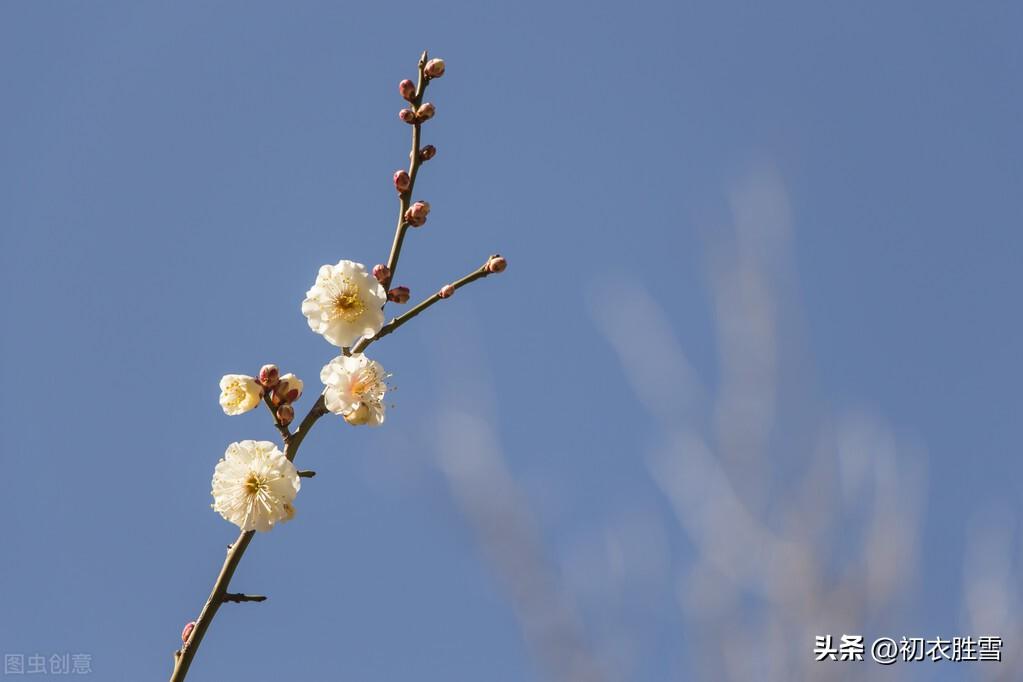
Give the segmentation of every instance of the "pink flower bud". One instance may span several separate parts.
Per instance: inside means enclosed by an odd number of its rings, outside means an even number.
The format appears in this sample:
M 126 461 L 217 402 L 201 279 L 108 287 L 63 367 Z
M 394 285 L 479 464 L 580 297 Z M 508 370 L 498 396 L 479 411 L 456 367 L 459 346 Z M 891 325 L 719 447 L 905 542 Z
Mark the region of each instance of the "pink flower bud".
M 398 89 L 400 94 L 405 100 L 412 101 L 415 96 L 415 85 L 410 79 L 404 79 L 399 84 Z
M 190 636 L 196 624 L 194 621 L 191 621 L 186 624 L 183 629 L 181 634 L 182 642 L 187 644 Z
M 393 176 L 393 182 L 396 189 L 399 193 L 404 193 L 411 187 L 411 179 L 408 172 L 404 170 L 397 170 Z
M 410 109 L 402 109 L 399 113 L 399 118 L 403 121 L 409 124 L 413 124 L 417 122 L 416 113 Z
M 455 288 L 451 284 L 447 284 L 442 287 L 439 291 L 437 295 L 443 299 L 451 297 L 455 293 Z
M 427 216 L 430 211 L 430 206 L 428 202 L 422 201 L 417 201 L 406 211 L 405 216 L 406 221 L 413 227 L 419 227 L 425 224 Z
M 501 273 L 507 268 L 506 258 L 496 254 L 488 260 L 486 267 L 490 273 Z
M 390 290 L 387 295 L 389 301 L 401 304 L 407 303 L 410 297 L 410 288 L 403 286 L 399 286 Z
M 390 279 L 391 273 L 388 267 L 383 264 L 378 264 L 373 267 L 372 273 L 379 283 L 383 284 Z
M 439 78 L 445 73 L 445 63 L 443 59 L 435 58 L 429 60 L 424 67 L 424 72 L 431 78 Z
M 415 113 L 416 122 L 423 122 L 432 118 L 436 112 L 435 107 L 431 102 L 426 102 L 419 107 Z
M 277 366 L 272 364 L 268 364 L 263 366 L 260 370 L 258 378 L 259 383 L 265 388 L 270 389 L 277 385 L 279 378 L 279 370 Z
M 436 149 L 434 145 L 425 145 L 420 151 L 420 158 L 422 162 L 428 161 L 434 157 L 436 153 Z
M 288 403 L 284 403 L 279 406 L 276 411 L 276 416 L 279 423 L 285 426 L 289 425 L 293 420 L 295 415 L 293 407 Z

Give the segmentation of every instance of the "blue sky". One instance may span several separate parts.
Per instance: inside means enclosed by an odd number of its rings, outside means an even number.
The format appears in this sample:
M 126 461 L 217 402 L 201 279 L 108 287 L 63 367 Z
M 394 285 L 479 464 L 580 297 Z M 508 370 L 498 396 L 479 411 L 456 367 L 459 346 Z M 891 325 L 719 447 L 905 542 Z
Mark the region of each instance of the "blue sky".
M 804 669 L 815 633 L 857 630 L 870 637 L 998 634 L 1019 652 L 1020 397 L 1023 99 L 1020 85 L 1022 10 L 1011 3 L 472 3 L 4 3 L 0 8 L 0 232 L 2 307 L 0 422 L 7 505 L 0 641 L 5 654 L 91 653 L 95 680 L 157 679 L 168 673 L 181 626 L 199 610 L 235 531 L 209 509 L 209 476 L 228 442 L 277 435 L 262 412 L 228 419 L 216 405 L 219 376 L 274 362 L 306 379 L 310 405 L 332 348 L 307 328 L 299 306 L 320 265 L 346 258 L 371 264 L 386 259 L 396 210 L 390 178 L 409 150 L 396 89 L 425 47 L 448 61 L 448 73 L 429 90 L 439 115 L 424 130 L 440 153 L 422 171 L 416 193 L 434 205 L 429 224 L 408 237 L 398 277 L 418 300 L 500 250 L 511 262 L 507 274 L 475 284 L 372 348 L 398 386 L 385 428 L 370 431 L 323 419 L 297 461 L 319 473 L 302 487 L 297 521 L 254 540 L 232 587 L 271 596 L 266 603 L 225 606 L 205 641 L 189 679 L 542 680 L 748 679 L 742 660 L 770 660 L 761 680 L 845 674 L 851 679 L 983 679 L 976 663 Z M 724 664 L 723 637 L 747 652 Z M 811 576 L 794 587 L 778 575 Z

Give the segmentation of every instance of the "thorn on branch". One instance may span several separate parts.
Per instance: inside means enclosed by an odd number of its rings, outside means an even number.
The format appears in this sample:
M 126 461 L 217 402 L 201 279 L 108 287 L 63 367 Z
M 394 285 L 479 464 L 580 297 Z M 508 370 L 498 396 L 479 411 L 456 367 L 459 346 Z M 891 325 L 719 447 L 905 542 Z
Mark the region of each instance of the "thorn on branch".
M 240 593 L 225 593 L 222 599 L 223 602 L 232 602 L 236 603 L 247 602 L 262 602 L 268 598 L 263 595 L 248 595 Z

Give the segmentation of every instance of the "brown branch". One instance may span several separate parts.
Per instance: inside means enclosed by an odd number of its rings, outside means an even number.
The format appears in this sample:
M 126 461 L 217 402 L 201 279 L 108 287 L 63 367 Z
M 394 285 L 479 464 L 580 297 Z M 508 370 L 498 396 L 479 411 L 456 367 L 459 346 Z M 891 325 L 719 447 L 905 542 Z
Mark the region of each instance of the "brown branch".
M 227 557 L 210 594 L 187 640 L 179 650 L 175 652 L 175 663 L 170 682 L 182 682 L 186 677 L 188 670 L 206 632 L 213 620 L 220 606 L 225 600 L 237 601 L 233 599 L 227 599 L 229 583 L 255 532 L 256 531 L 243 531 L 228 551 Z M 308 432 L 320 417 L 327 413 L 322 394 L 303 419 L 296 431 L 285 437 L 285 455 L 289 461 L 293 461 L 301 444 Z M 282 430 L 288 432 L 287 426 Z
M 181 649 L 175 652 L 175 663 L 170 682 L 183 682 L 196 653 L 221 604 L 227 602 L 264 601 L 266 596 L 227 593 L 228 585 L 256 531 L 242 531 L 235 542 L 228 547 L 227 556 L 211 592 Z M 400 195 L 400 211 L 395 235 L 387 265 L 391 274 L 383 285 L 386 290 L 394 276 L 408 224 L 404 218 L 412 199 L 416 176 L 422 162 L 420 145 L 421 137 L 421 121 L 414 123 L 409 168 L 410 184 L 408 190 Z M 345 355 L 362 352 L 369 344 L 389 334 L 459 288 L 491 274 L 489 259 L 482 267 L 444 288 L 445 294 L 437 293 L 385 324 L 373 338 L 363 338 L 351 349 L 341 349 Z M 294 431 L 278 420 L 270 395 L 266 391 L 264 401 L 270 411 L 284 444 L 284 454 L 289 461 L 294 461 L 300 447 L 306 436 L 318 420 L 328 412 L 325 406 L 325 397 L 321 394 Z M 426 87 L 430 79 L 424 71 L 429 56 L 424 50 L 418 63 L 418 83 L 410 106 L 416 111 L 420 107 Z M 298 476 L 307 478 L 315 475 L 314 471 L 300 471 Z

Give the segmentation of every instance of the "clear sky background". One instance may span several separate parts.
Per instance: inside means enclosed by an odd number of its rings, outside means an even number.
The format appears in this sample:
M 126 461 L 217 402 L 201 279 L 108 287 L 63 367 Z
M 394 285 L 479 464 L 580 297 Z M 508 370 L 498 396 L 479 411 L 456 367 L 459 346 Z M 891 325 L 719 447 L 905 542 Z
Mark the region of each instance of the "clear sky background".
M 372 348 L 398 388 L 383 429 L 354 429 L 327 417 L 306 441 L 297 463 L 319 474 L 302 485 L 296 521 L 255 539 L 231 586 L 270 600 L 222 608 L 198 655 L 189 680 L 383 680 L 982 679 L 1016 664 L 809 664 L 815 634 L 855 632 L 867 637 L 1003 635 L 1009 659 L 1021 650 L 1019 537 L 1023 215 L 1023 9 L 1011 2 L 268 3 L 2 2 L 0 6 L 0 314 L 3 546 L 0 564 L 0 648 L 6 654 L 90 653 L 94 680 L 164 679 L 183 624 L 197 615 L 236 530 L 209 509 L 211 471 L 229 441 L 277 436 L 264 411 L 228 419 L 217 406 L 219 376 L 275 362 L 308 382 L 300 413 L 312 403 L 332 348 L 308 329 L 299 306 L 321 263 L 385 261 L 397 208 L 389 175 L 405 163 L 409 142 L 396 89 L 425 47 L 448 61 L 448 73 L 429 90 L 439 113 L 424 134 L 440 151 L 421 173 L 416 194 L 434 205 L 428 225 L 409 235 L 398 278 L 420 299 L 500 250 L 511 262 L 506 274 L 473 285 Z

